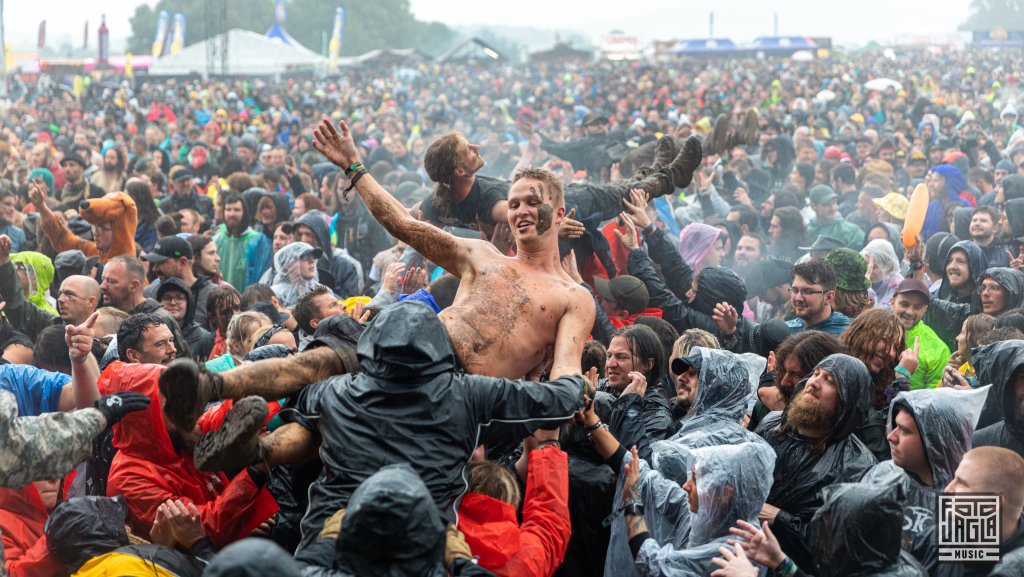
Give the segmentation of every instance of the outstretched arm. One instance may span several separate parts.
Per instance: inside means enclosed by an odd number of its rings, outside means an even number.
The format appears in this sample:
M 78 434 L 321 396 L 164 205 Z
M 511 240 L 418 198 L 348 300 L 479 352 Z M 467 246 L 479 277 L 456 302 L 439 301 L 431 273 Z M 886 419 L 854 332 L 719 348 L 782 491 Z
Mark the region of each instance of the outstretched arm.
M 472 243 L 460 239 L 432 225 L 413 218 L 405 207 L 379 184 L 372 175 L 366 174 L 358 179 L 356 187 L 364 203 L 376 220 L 395 238 L 413 247 L 425 257 L 459 277 L 469 261 Z M 341 120 L 337 128 L 326 116 L 314 133 L 313 147 L 345 171 L 353 164 L 361 160 L 350 131 L 346 123 Z

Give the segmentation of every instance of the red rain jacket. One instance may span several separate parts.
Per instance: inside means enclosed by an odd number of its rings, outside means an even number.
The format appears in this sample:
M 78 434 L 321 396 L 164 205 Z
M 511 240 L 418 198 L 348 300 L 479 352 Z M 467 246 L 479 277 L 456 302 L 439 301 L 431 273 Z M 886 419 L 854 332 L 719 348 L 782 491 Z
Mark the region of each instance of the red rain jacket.
M 571 533 L 568 502 L 568 456 L 556 447 L 546 447 L 529 455 L 528 477 L 523 509 L 523 523 L 519 526 L 515 509 L 512 505 L 485 495 L 468 493 L 463 497 L 458 511 L 459 529 L 464 532 L 466 541 L 474 555 L 479 556 L 479 565 L 501 577 L 550 577 L 563 560 Z
M 177 499 L 195 504 L 199 511 L 204 528 L 216 547 L 221 548 L 248 535 L 277 512 L 278 505 L 266 487 L 259 488 L 245 469 L 231 479 L 220 473 L 198 472 L 189 456 L 181 456 L 175 452 L 165 426 L 158 394 L 158 378 L 164 367 L 159 365 L 114 362 L 104 371 L 99 380 L 101 395 L 130 390 L 147 395 L 153 400 L 147 410 L 129 414 L 114 427 L 113 445 L 120 450 L 113 460 L 108 479 L 108 496 L 124 495 L 128 506 L 128 522 L 133 531 L 142 536 L 149 536 L 158 506 L 168 499 Z

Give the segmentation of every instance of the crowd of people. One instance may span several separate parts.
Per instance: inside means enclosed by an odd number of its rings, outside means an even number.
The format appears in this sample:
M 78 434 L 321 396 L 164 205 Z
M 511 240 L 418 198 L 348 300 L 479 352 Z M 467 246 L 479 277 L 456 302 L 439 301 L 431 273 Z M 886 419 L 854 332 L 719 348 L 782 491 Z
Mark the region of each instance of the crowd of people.
M 0 531 L 0 575 L 559 576 L 1004 576 L 1024 574 L 1024 135 L 1021 61 L 1011 52 L 910 52 L 896 56 L 870 52 L 806 62 L 777 59 L 643 63 L 448 64 L 403 68 L 353 68 L 337 79 L 96 81 L 76 96 L 60 78 L 12 79 L 13 101 L 0 112 Z M 988 493 L 999 496 L 1000 561 L 939 561 L 939 494 Z M 926 214 L 909 215 L 914 190 L 927 192 Z M 882 91 L 864 88 L 877 77 L 898 80 Z

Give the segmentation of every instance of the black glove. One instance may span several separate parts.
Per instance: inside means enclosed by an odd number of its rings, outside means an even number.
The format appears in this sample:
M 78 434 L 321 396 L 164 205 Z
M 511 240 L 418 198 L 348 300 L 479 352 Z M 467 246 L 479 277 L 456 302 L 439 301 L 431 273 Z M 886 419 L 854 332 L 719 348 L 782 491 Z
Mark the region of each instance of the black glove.
M 94 407 L 103 415 L 107 422 L 108 426 L 114 425 L 122 419 L 128 413 L 141 410 L 146 409 L 150 403 L 151 399 L 147 396 L 139 393 L 131 392 L 121 392 L 103 396 L 94 403 Z

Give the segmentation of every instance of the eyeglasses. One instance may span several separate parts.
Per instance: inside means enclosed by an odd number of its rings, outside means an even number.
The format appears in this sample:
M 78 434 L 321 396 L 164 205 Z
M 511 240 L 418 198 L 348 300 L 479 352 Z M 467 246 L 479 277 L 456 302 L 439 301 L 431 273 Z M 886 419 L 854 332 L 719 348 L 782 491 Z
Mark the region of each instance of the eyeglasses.
M 183 303 L 187 301 L 187 296 L 180 294 L 167 294 L 162 297 L 161 300 L 162 303 Z
M 819 294 L 823 294 L 828 291 L 822 290 L 814 290 L 810 289 L 798 288 L 791 287 L 789 290 L 789 293 L 794 296 L 810 296 Z
M 1002 286 L 997 284 L 982 284 L 979 291 L 981 293 L 987 293 L 998 292 L 1004 289 Z

